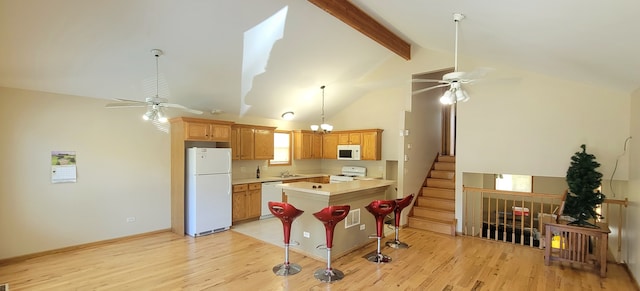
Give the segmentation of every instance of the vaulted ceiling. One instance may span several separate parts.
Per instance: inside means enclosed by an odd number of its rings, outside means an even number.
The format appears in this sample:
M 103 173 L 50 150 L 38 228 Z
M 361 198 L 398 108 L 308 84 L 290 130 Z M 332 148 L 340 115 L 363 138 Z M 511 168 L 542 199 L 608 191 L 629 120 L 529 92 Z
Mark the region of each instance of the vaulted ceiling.
M 319 114 L 321 85 L 326 85 L 326 108 L 328 117 L 370 90 L 361 81 L 387 59 L 401 57 L 308 1 L 293 0 L 211 1 L 130 0 L 98 1 L 66 0 L 0 0 L 0 86 L 35 90 L 107 99 L 117 98 L 142 100 L 155 94 L 156 64 L 150 50 L 158 47 L 166 53 L 159 58 L 160 94 L 173 102 L 205 111 L 220 110 L 233 114 L 277 118 L 285 111 L 293 110 L 300 120 L 316 120 Z M 471 0 L 433 1 L 418 0 L 376 1 L 352 0 L 351 2 L 412 46 L 412 51 L 420 48 L 453 53 L 453 12 L 466 14 L 460 33 L 460 54 L 545 74 L 628 92 L 640 88 L 640 43 L 633 21 L 640 8 L 640 2 L 631 0 L 607 1 L 591 0 L 543 1 L 475 1 Z

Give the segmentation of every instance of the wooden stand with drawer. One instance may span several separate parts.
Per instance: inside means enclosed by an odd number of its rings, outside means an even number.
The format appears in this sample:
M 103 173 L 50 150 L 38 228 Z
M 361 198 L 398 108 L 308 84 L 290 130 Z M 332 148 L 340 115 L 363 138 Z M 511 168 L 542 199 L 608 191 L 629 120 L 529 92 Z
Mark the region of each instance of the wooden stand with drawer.
M 592 228 L 567 225 L 565 221 L 558 223 L 545 223 L 546 242 L 545 245 L 545 265 L 549 265 L 551 261 L 563 261 L 590 265 L 594 265 L 600 268 L 600 277 L 606 277 L 608 244 L 608 234 L 611 232 L 607 224 L 601 223 L 595 224 L 600 228 Z M 558 248 L 552 248 L 552 238 L 556 233 L 561 239 Z

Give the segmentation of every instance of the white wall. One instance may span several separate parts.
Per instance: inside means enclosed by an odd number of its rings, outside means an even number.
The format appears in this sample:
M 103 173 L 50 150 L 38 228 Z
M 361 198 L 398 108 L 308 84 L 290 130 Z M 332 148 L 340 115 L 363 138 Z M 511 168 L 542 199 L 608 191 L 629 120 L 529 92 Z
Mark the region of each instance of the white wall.
M 0 131 L 3 135 L 0 151 L 3 157 L 0 167 L 0 259 L 8 258 L 97 241 L 170 228 L 170 186 L 169 135 L 156 129 L 154 125 L 141 120 L 139 112 L 126 109 L 105 109 L 106 100 L 4 88 L 0 88 Z M 51 184 L 51 150 L 77 151 L 77 183 Z M 136 217 L 135 223 L 126 223 L 126 217 Z
M 636 90 L 631 97 L 630 116 L 631 114 L 631 135 L 633 138 L 628 149 L 630 158 L 628 193 L 629 202 L 629 206 L 627 210 L 627 228 L 628 230 L 624 236 L 624 241 L 628 247 L 628 250 L 626 259 L 628 266 L 636 281 L 640 280 L 640 250 L 638 242 L 640 241 L 640 211 L 640 147 L 637 146 L 640 139 L 640 90 Z

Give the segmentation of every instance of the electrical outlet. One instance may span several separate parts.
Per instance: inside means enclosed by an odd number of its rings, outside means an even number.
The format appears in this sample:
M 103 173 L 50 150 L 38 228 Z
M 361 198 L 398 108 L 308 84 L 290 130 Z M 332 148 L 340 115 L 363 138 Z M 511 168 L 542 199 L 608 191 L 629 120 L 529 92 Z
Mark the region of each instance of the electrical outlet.
M 136 221 L 136 218 L 134 217 L 127 217 L 126 220 L 127 223 L 131 223 Z
M 365 230 L 366 226 L 365 224 L 361 224 L 360 226 L 360 230 Z
M 305 231 L 304 233 L 303 231 L 303 237 L 308 238 L 310 238 L 310 233 Z

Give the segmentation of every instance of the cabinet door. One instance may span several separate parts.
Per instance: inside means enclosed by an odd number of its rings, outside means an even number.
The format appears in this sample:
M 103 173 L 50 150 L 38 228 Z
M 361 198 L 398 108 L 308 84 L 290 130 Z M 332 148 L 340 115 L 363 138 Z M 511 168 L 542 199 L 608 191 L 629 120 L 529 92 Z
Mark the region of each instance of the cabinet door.
M 243 192 L 234 192 L 232 195 L 232 222 L 234 222 L 242 220 L 246 218 L 247 216 L 247 211 L 246 207 L 247 201 L 246 191 L 241 191 Z
M 230 144 L 232 151 L 232 159 L 235 160 L 239 160 L 240 158 L 240 151 L 241 153 L 240 144 L 240 129 L 238 128 L 231 128 L 230 135 Z
M 345 132 L 346 133 L 339 133 L 338 136 L 338 144 L 341 145 L 348 145 L 349 143 L 349 133 Z
M 322 158 L 325 159 L 337 159 L 338 134 L 334 134 L 330 133 L 331 134 L 327 134 L 323 135 Z
M 311 135 L 311 158 L 314 159 L 321 159 L 323 154 L 322 150 L 323 146 L 322 134 L 315 133 Z
M 210 126 L 208 123 L 190 122 L 185 122 L 185 128 L 186 126 L 185 135 L 185 140 L 209 140 L 209 134 Z
M 213 141 L 217 141 L 226 142 L 230 141 L 231 131 L 231 127 L 227 125 L 211 124 L 210 127 L 210 139 Z
M 251 128 L 247 128 L 241 127 L 240 130 L 240 159 L 247 160 L 252 160 L 254 152 L 254 130 Z
M 358 132 L 351 132 L 353 133 L 349 133 L 349 144 L 354 145 L 361 145 L 362 141 L 362 133 Z
M 294 132 L 294 159 L 310 159 L 312 155 L 311 149 L 312 143 L 312 137 L 311 133 L 303 132 Z
M 247 218 L 256 218 L 260 217 L 261 213 L 261 190 L 250 190 L 248 195 L 247 204 Z
M 255 146 L 254 155 L 254 159 L 259 160 L 272 160 L 274 156 L 274 131 L 265 129 L 254 129 L 254 148 Z
M 377 132 L 366 132 L 362 134 L 361 160 L 381 160 L 381 143 L 380 134 Z

